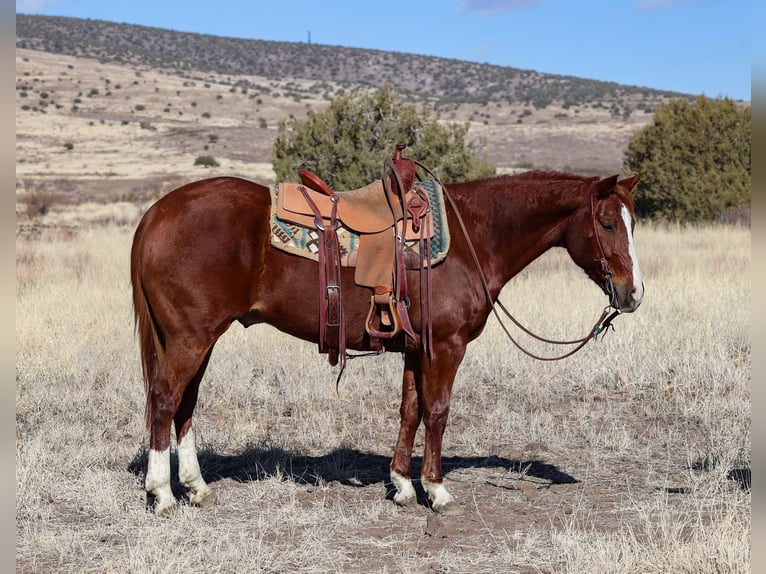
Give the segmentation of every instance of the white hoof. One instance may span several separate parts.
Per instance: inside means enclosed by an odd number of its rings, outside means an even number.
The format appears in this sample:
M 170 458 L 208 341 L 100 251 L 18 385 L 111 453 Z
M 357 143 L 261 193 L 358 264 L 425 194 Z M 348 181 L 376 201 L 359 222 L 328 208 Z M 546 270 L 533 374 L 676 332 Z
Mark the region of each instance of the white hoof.
M 165 497 L 160 498 L 155 496 L 155 500 L 151 510 L 157 517 L 169 517 L 175 514 L 179 507 L 177 502 L 172 495 L 169 499 Z
M 206 489 L 199 492 L 192 492 L 189 496 L 189 503 L 195 506 L 202 507 L 209 507 L 215 504 L 217 500 L 217 494 L 207 487 Z
M 417 506 L 417 498 L 415 490 L 410 479 L 404 477 L 398 473 L 392 470 L 390 475 L 391 480 L 397 491 L 394 497 L 394 502 L 400 506 L 408 508 L 413 508 Z
M 446 516 L 451 516 L 463 514 L 463 509 L 454 499 L 452 495 L 447 490 L 442 483 L 432 482 L 424 478 L 421 481 L 431 503 L 431 508 L 438 514 Z

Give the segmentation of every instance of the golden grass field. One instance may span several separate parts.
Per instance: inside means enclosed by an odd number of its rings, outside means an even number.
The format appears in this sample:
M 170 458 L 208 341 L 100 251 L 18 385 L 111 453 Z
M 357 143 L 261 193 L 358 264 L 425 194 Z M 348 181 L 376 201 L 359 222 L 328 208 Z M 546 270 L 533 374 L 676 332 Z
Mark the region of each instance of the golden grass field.
M 142 476 L 147 446 L 138 350 L 133 330 L 128 267 L 132 233 L 145 205 L 126 202 L 101 205 L 59 206 L 43 216 L 27 217 L 21 204 L 17 227 L 16 381 L 16 569 L 20 572 L 416 572 L 697 573 L 746 572 L 750 568 L 751 348 L 750 230 L 742 227 L 698 227 L 638 226 L 635 237 L 648 291 L 640 310 L 615 321 L 616 331 L 562 363 L 536 363 L 509 345 L 494 320 L 469 350 L 457 378 L 444 448 L 446 484 L 466 509 L 462 517 L 440 518 L 423 505 L 408 511 L 389 501 L 388 463 L 397 434 L 401 359 L 397 354 L 351 361 L 336 393 L 335 372 L 311 344 L 289 338 L 267 326 L 233 327 L 220 339 L 201 389 L 195 421 L 203 473 L 218 495 L 218 505 L 203 510 L 185 505 L 169 520 L 146 511 Z M 524 322 L 550 336 L 576 336 L 587 330 L 605 303 L 603 294 L 559 251 L 548 253 L 509 283 L 500 298 Z

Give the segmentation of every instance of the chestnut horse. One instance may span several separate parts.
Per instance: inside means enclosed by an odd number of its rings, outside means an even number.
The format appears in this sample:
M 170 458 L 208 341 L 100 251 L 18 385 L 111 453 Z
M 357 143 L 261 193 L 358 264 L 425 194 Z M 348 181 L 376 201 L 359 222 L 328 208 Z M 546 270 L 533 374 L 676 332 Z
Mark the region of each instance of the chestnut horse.
M 270 247 L 270 195 L 268 187 L 234 177 L 216 177 L 184 185 L 161 198 L 146 212 L 135 233 L 131 256 L 133 300 L 146 392 L 146 419 L 150 437 L 145 485 L 148 500 L 154 499 L 154 512 L 168 512 L 176 503 L 170 484 L 170 431 L 175 424 L 180 481 L 189 489 L 189 503 L 202 506 L 212 503 L 216 497 L 202 477 L 196 452 L 192 418 L 201 381 L 216 341 L 235 320 L 246 326 L 265 322 L 292 336 L 317 343 L 319 330 L 318 264 Z M 577 265 L 610 296 L 611 305 L 621 312 L 634 312 L 642 301 L 644 291 L 633 239 L 635 222 L 631 192 L 641 176 L 623 179 L 590 177 L 554 172 L 532 172 L 511 176 L 506 175 L 446 186 L 451 201 L 447 210 L 452 242 L 447 260 L 431 269 L 432 361 L 421 349 L 405 347 L 399 434 L 389 470 L 397 504 L 408 507 L 417 504 L 411 476 L 413 441 L 421 420 L 426 430 L 421 479 L 434 511 L 444 514 L 460 514 L 461 508 L 443 484 L 441 452 L 454 378 L 469 343 L 480 335 L 500 291 L 512 277 L 553 246 L 564 247 Z M 346 320 L 347 348 L 367 352 L 376 348 L 364 329 L 371 291 L 354 284 L 354 270 L 343 268 L 341 280 Z M 418 289 L 412 289 L 411 324 L 420 325 Z M 417 285 L 418 272 L 408 272 L 410 285 Z M 467 233 L 461 232 L 460 216 Z

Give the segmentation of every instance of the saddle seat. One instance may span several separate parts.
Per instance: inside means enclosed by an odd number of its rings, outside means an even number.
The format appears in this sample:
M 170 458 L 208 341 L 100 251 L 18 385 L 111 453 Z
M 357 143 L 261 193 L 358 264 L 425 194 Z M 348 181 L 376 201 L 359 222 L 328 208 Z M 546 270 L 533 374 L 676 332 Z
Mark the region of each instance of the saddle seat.
M 302 183 L 285 182 L 280 184 L 277 217 L 310 227 L 315 224 L 315 215 L 305 198 L 301 186 L 307 191 L 321 214 L 324 223 L 330 223 L 334 204 L 330 194 L 335 193 L 337 197 L 337 219 L 346 227 L 360 234 L 378 233 L 393 226 L 394 222 L 402 217 L 400 205 L 395 204 L 391 206 L 387 201 L 382 180 L 377 180 L 363 187 L 352 190 L 326 193 L 307 183 L 305 177 L 312 172 L 300 171 Z

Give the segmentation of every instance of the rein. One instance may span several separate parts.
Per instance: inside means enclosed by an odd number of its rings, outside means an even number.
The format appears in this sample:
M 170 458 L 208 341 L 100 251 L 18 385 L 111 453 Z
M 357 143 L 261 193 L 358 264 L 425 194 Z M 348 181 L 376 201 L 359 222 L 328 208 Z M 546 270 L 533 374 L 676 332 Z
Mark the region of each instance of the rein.
M 455 215 L 479 276 L 480 281 L 490 309 L 497 319 L 501 327 L 511 342 L 521 351 L 532 358 L 543 361 L 555 361 L 564 359 L 574 354 L 585 346 L 591 340 L 596 340 L 599 335 L 604 336 L 610 327 L 614 329 L 612 322 L 621 312 L 618 308 L 616 290 L 611 278 L 611 271 L 606 260 L 606 256 L 597 233 L 593 193 L 590 193 L 590 207 L 592 227 L 601 256 L 598 260 L 605 275 L 605 288 L 610 300 L 610 304 L 604 308 L 603 312 L 587 335 L 579 339 L 564 341 L 548 339 L 537 335 L 520 323 L 507 309 L 499 299 L 493 303 L 489 288 L 480 263 L 461 216 L 453 199 L 447 189 L 433 172 L 417 160 L 412 160 L 438 182 Z M 522 331 L 536 340 L 553 345 L 578 345 L 573 349 L 563 355 L 552 357 L 543 357 L 526 350 L 511 334 L 499 314 L 496 307 L 500 308 L 506 316 Z M 609 314 L 611 307 L 616 310 Z

